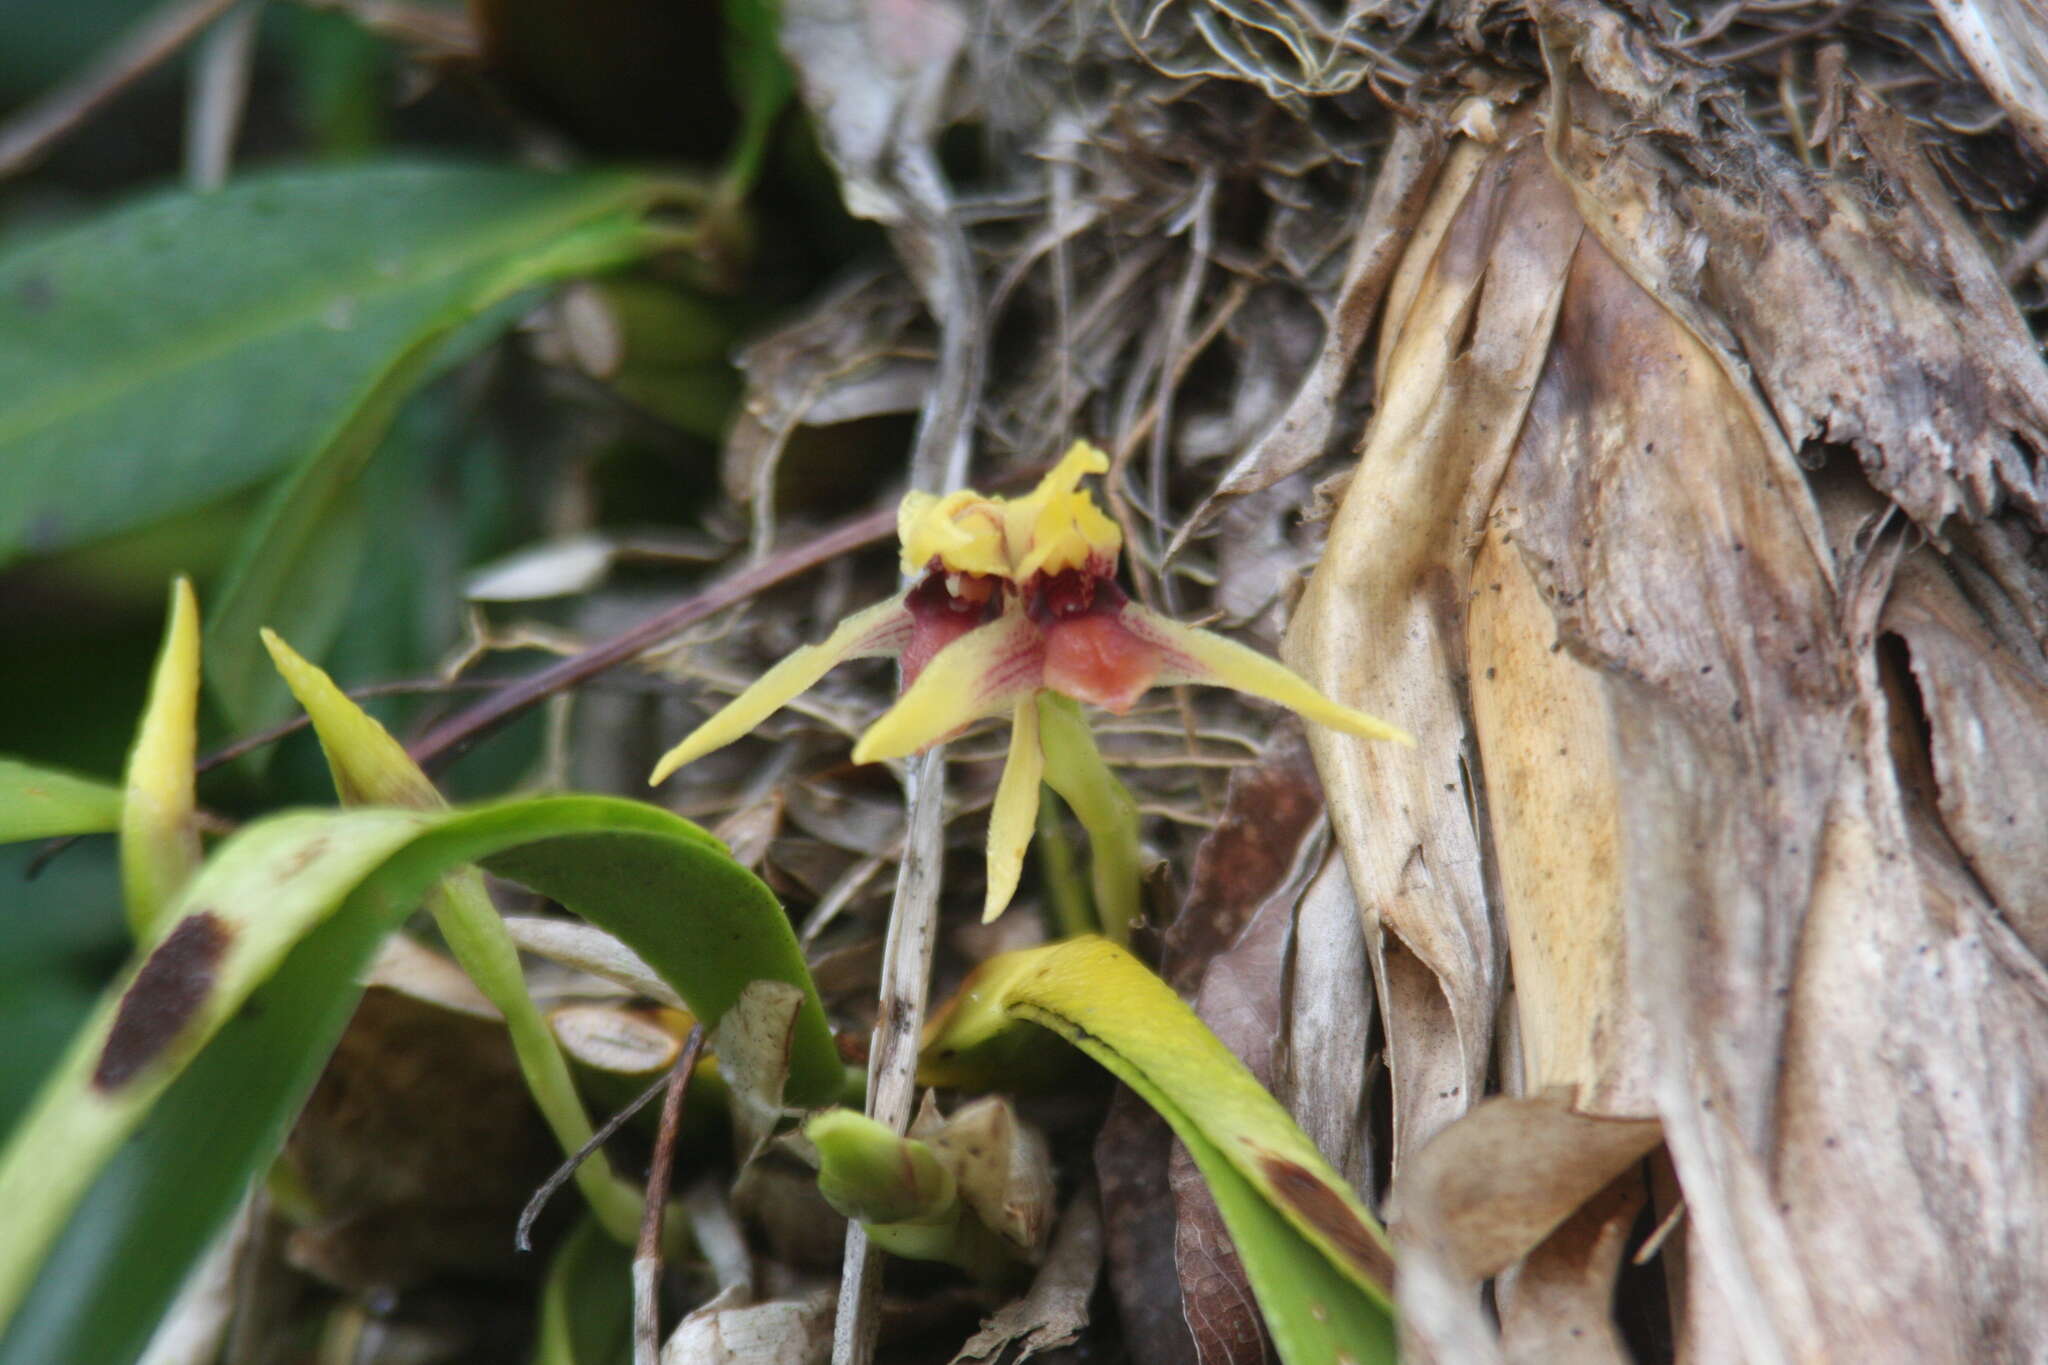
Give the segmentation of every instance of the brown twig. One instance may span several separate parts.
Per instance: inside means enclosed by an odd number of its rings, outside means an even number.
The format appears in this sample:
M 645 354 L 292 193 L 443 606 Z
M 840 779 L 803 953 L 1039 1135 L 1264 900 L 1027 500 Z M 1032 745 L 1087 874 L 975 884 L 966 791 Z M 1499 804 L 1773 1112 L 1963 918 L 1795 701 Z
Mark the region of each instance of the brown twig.
M 489 690 L 508 685 L 497 680 L 428 678 L 403 680 L 348 689 L 344 692 L 351 700 L 360 701 L 396 696 L 458 691 Z M 238 739 L 202 757 L 195 766 L 195 775 L 202 775 L 249 753 L 285 738 L 310 725 L 310 718 L 302 712 L 297 716 Z
M 704 1028 L 701 1022 L 694 1024 L 669 1077 L 646 1192 L 643 1220 L 633 1263 L 634 1309 L 634 1365 L 660 1365 L 659 1290 L 662 1265 L 662 1228 L 679 1126 L 690 1078 L 704 1045 Z
M 575 1152 L 569 1155 L 541 1185 L 523 1209 L 515 1229 L 515 1248 L 522 1253 L 532 1251 L 531 1230 L 551 1197 L 574 1176 L 579 1166 L 608 1141 L 629 1121 L 669 1085 L 669 1078 L 665 1077 L 656 1081 L 628 1104 L 614 1114 Z
M 0 178 L 26 169 L 105 104 L 171 56 L 238 1 L 234 0 L 179 0 L 152 13 L 124 35 L 71 80 L 37 100 L 0 127 Z
M 827 561 L 887 538 L 895 529 L 894 502 L 840 524 L 805 543 L 780 552 L 721 579 L 701 591 L 603 643 L 523 679 L 508 684 L 493 695 L 436 726 L 408 749 L 416 762 L 429 769 L 486 732 L 506 722 L 547 698 L 585 683 L 592 678 L 635 657 L 679 631 Z

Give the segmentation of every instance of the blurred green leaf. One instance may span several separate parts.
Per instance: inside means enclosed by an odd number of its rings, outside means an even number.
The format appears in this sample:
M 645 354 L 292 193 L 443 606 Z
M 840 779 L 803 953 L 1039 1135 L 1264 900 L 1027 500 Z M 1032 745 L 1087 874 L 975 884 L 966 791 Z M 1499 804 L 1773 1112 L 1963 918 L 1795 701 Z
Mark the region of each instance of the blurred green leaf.
M 631 1252 L 604 1235 L 594 1221 L 585 1219 L 555 1254 L 542 1291 L 533 1365 L 622 1365 L 630 1358 L 632 1313 Z
M 532 283 L 620 258 L 633 239 L 638 210 L 659 193 L 645 178 L 619 174 L 568 175 L 455 165 L 381 164 L 250 178 L 214 194 L 167 192 L 0 255 L 0 391 L 12 399 L 0 413 L 0 562 L 80 543 L 193 507 L 343 442 L 366 440 L 361 409 L 389 398 L 395 376 L 480 308 Z
M 359 479 L 405 398 L 433 369 L 483 345 L 509 318 L 491 310 L 535 284 L 632 260 L 652 242 L 641 213 L 675 184 L 624 174 L 562 175 L 456 165 L 382 164 L 253 178 L 212 195 L 166 194 L 0 256 L 0 392 L 18 396 L 0 412 L 0 562 L 93 540 L 200 504 L 290 467 L 245 534 L 212 612 L 207 666 L 218 704 L 242 728 L 276 717 L 284 694 L 262 661 L 254 630 L 265 623 L 289 630 L 317 655 L 338 628 L 378 510 L 362 501 Z
M 394 49 L 351 16 L 296 6 L 273 8 L 270 18 L 281 34 L 296 92 L 296 107 L 320 156 L 339 158 L 366 155 L 384 136 Z
M 0 1319 L 23 1310 L 0 1344 L 7 1365 L 71 1360 L 120 1365 L 140 1349 L 188 1267 L 280 1142 L 360 994 L 359 975 L 377 943 L 451 866 L 483 859 L 628 939 L 705 1018 L 716 1019 L 754 978 L 786 981 L 806 992 L 795 1055 L 836 1090 L 840 1066 L 789 924 L 772 898 L 706 833 L 655 806 L 604 797 L 550 797 L 442 813 L 375 809 L 281 814 L 247 827 L 221 848 L 177 901 L 163 937 L 94 1011 L 0 1159 L 0 1204 L 9 1214 L 0 1245 Z
M 101 987 L 126 955 L 131 943 L 122 914 L 116 850 L 112 839 L 92 837 L 64 850 L 31 878 L 26 874 L 43 852 L 34 843 L 0 847 L 0 1015 L 0 1134 L 6 1134 L 27 1106 L 37 1086 L 92 1007 Z
M 67 4 L 0 3 L 0 104 L 10 105 L 43 93 L 93 57 L 151 9 L 149 0 L 68 0 Z
M 114 785 L 0 756 L 0 843 L 114 830 L 120 822 L 122 790 Z
M 780 0 L 725 0 L 725 56 L 728 86 L 741 109 L 741 125 L 725 171 L 729 194 L 742 197 L 758 175 L 774 122 L 794 92 L 794 76 L 779 50 Z

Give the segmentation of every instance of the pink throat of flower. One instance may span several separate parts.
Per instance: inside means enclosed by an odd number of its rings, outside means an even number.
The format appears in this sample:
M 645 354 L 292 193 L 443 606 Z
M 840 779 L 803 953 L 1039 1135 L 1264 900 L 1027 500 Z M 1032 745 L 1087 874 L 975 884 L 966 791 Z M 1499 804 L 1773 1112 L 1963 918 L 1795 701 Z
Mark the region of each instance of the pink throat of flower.
M 1129 599 L 1111 575 L 1094 566 L 1035 576 L 1020 586 L 995 578 L 952 574 L 936 563 L 904 599 L 912 621 L 911 637 L 901 655 L 903 687 L 907 689 L 938 653 L 974 629 L 997 619 L 1004 611 L 1020 607 L 1038 631 L 1042 686 L 1119 713 L 1126 711 L 1160 674 L 1162 662 L 1159 648 L 1131 629 L 1124 616 Z

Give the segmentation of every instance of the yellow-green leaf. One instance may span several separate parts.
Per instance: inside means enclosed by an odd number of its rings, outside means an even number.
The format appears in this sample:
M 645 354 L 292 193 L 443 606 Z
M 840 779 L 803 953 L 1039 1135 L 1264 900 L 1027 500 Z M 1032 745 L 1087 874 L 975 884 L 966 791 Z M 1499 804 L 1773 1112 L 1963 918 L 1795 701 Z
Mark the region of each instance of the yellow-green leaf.
M 480 872 L 472 866 L 456 869 L 427 894 L 425 903 L 458 963 L 504 1017 L 508 1035 L 530 1092 L 566 1154 L 580 1151 L 594 1134 L 559 1041 L 527 991 L 517 949 L 490 898 Z M 389 805 L 415 809 L 440 809 L 446 804 L 432 782 L 387 730 L 336 686 L 328 674 L 293 651 L 279 636 L 266 629 L 261 638 L 281 676 L 312 722 L 343 806 Z M 577 1167 L 576 1181 L 604 1228 L 623 1243 L 637 1237 L 642 1197 L 618 1177 L 604 1152 L 594 1153 Z
M 293 811 L 249 824 L 221 846 L 165 912 L 165 930 L 100 1002 L 0 1155 L 0 1363 L 129 1360 L 254 1173 L 270 1160 L 349 1015 L 374 946 L 452 868 L 481 861 L 620 935 L 704 1018 L 719 1019 L 749 980 L 782 979 L 806 991 L 792 1050 L 791 1085 L 807 1103 L 838 1093 L 844 1074 L 787 919 L 767 891 L 700 829 L 654 806 L 604 797 L 546 797 L 466 810 Z
M 1000 956 L 979 968 L 927 1028 L 921 1078 L 930 1084 L 961 1085 L 987 1080 L 985 1061 L 1008 1051 L 1005 1037 L 1019 1022 L 1039 1025 L 1064 1037 L 1127 1084 L 1159 1112 L 1188 1147 L 1214 1194 L 1280 1352 L 1289 1365 L 1332 1365 L 1394 1359 L 1391 1250 L 1381 1227 L 1279 1104 L 1164 982 L 1117 944 L 1092 936 Z
M 121 815 L 122 792 L 111 784 L 9 758 L 0 758 L 0 843 L 110 831 L 118 827 Z
M 198 868 L 202 854 L 194 817 L 196 734 L 201 659 L 199 610 L 190 582 L 181 577 L 173 584 L 165 634 L 152 679 L 149 697 L 128 759 L 120 824 L 120 859 L 124 899 L 129 922 L 138 939 L 147 939 L 160 912 Z

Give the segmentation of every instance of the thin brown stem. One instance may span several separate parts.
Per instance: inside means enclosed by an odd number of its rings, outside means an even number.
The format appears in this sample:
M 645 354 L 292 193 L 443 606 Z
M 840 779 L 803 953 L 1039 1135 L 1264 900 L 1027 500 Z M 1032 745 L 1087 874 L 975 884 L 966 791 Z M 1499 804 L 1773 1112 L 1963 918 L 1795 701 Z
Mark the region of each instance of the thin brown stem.
M 347 689 L 345 695 L 357 702 L 385 697 L 461 691 L 491 690 L 508 684 L 494 680 L 427 678 L 395 681 Z M 288 737 L 311 724 L 309 717 L 302 712 L 295 717 L 238 739 L 204 756 L 195 766 L 195 775 L 202 775 L 256 750 Z
M 132 28 L 74 78 L 39 99 L 0 126 L 0 178 L 17 173 L 39 160 L 50 148 L 132 84 L 175 53 L 233 5 L 238 0 L 181 0 L 160 8 Z
M 428 768 L 456 754 L 469 743 L 552 696 L 574 688 L 635 657 L 674 634 L 823 563 L 886 538 L 896 530 L 894 501 L 836 526 L 814 538 L 719 579 L 710 586 L 603 643 L 506 686 L 488 698 L 442 722 L 409 747 L 414 760 Z
M 662 1266 L 662 1228 L 680 1122 L 690 1078 L 703 1048 L 704 1030 L 701 1022 L 694 1024 L 679 1057 L 672 1068 L 660 1116 L 652 1167 L 648 1176 L 643 1219 L 633 1264 L 634 1300 L 634 1365 L 660 1365 L 659 1285 Z

